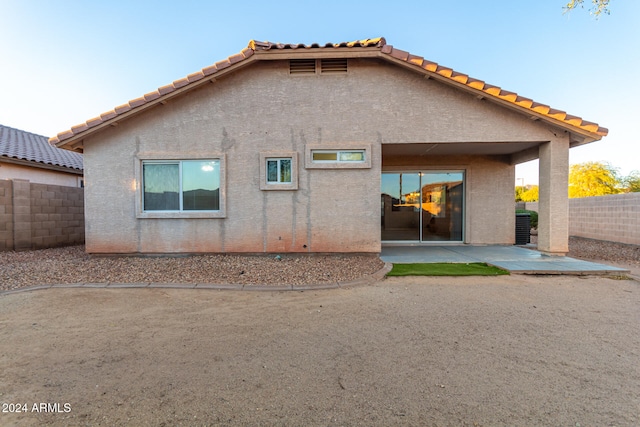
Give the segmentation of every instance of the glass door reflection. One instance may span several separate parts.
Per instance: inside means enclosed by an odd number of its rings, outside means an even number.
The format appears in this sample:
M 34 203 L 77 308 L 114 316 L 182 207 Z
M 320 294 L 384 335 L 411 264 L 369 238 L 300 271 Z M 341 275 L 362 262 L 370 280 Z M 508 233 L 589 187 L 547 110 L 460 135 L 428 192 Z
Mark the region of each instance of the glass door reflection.
M 420 173 L 383 173 L 381 183 L 381 210 L 382 240 L 420 241 Z
M 386 241 L 463 241 L 463 211 L 464 189 L 464 171 L 429 171 L 427 172 L 393 173 L 383 173 L 381 183 L 381 240 Z

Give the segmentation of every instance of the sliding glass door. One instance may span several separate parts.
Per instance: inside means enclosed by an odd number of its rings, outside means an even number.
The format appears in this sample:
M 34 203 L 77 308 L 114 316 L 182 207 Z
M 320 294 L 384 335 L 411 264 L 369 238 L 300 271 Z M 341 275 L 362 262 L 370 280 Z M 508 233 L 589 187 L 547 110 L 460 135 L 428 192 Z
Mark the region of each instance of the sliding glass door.
M 463 241 L 464 171 L 424 171 L 422 172 L 391 172 L 382 174 L 381 187 L 381 237 L 383 241 L 427 242 L 436 241 Z

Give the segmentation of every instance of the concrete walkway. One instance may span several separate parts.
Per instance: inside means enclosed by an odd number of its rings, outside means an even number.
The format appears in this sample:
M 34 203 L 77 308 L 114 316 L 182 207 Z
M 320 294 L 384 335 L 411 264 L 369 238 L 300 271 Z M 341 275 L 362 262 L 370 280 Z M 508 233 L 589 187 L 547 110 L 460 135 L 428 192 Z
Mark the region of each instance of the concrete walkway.
M 453 245 L 449 246 L 382 246 L 381 259 L 389 263 L 433 263 L 437 262 L 448 263 L 461 263 L 482 262 L 502 268 L 512 273 L 527 274 L 605 274 L 628 273 L 627 269 L 561 256 L 549 256 L 535 250 L 516 246 L 486 246 Z

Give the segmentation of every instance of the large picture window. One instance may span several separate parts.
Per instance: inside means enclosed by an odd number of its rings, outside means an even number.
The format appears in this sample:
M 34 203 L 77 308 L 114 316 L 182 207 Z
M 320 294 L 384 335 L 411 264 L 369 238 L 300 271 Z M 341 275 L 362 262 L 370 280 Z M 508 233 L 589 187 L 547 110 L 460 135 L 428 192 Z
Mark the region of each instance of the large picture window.
M 142 208 L 143 212 L 165 212 L 220 211 L 220 161 L 216 159 L 200 159 L 198 160 L 147 160 L 142 162 Z

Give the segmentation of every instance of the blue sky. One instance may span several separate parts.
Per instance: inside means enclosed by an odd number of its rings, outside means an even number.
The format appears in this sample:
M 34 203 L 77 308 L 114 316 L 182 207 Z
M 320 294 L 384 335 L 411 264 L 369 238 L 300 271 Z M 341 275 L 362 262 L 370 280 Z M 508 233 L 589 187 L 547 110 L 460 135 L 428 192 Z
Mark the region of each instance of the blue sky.
M 243 50 L 251 39 L 288 43 L 339 42 L 384 36 L 388 44 L 503 88 L 609 128 L 609 136 L 598 142 L 571 150 L 570 162 L 607 161 L 624 173 L 640 169 L 640 142 L 633 131 L 640 97 L 640 0 L 611 0 L 611 14 L 595 20 L 586 9 L 563 14 L 564 0 L 467 0 L 375 1 L 358 2 L 326 0 L 322 2 L 292 1 L 158 1 L 0 0 L 0 82 L 0 124 L 50 136 Z M 529 183 L 537 182 L 537 166 L 526 164 L 517 168 L 517 177 Z

